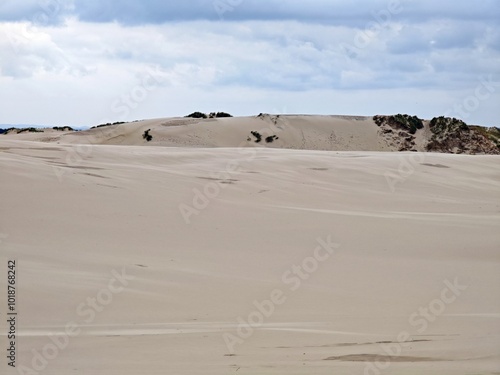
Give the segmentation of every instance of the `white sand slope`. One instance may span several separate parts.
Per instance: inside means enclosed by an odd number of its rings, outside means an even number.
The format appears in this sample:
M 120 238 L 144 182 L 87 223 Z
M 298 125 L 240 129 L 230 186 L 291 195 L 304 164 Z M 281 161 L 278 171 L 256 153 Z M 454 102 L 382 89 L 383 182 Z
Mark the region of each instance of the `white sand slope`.
M 440 154 L 220 148 L 150 147 L 64 144 L 77 141 L 77 133 L 46 143 L 0 138 L 1 199 L 0 204 L 1 290 L 5 290 L 7 259 L 18 260 L 18 366 L 40 366 L 44 374 L 58 375 L 77 374 L 260 374 L 492 374 L 500 372 L 500 156 L 473 156 Z M 196 144 L 201 124 L 182 134 L 183 142 L 205 147 L 209 138 L 214 146 L 239 142 L 255 124 L 229 135 L 221 119 L 218 130 Z M 358 144 L 368 151 L 384 147 L 360 129 Z M 116 144 L 125 143 L 155 123 L 143 123 L 130 135 L 117 133 Z M 0 316 L 1 348 L 7 347 L 5 315 Z M 2 374 L 17 374 L 7 367 L 5 355 L 1 355 Z M 66 340 L 65 329 L 70 322 L 77 333 Z M 165 127 L 165 147 L 176 127 Z M 49 349 L 54 341 L 61 345 L 54 357 Z M 1 292 L 1 311 L 5 311 L 5 292 Z M 251 330 L 241 324 L 250 320 L 254 326 Z

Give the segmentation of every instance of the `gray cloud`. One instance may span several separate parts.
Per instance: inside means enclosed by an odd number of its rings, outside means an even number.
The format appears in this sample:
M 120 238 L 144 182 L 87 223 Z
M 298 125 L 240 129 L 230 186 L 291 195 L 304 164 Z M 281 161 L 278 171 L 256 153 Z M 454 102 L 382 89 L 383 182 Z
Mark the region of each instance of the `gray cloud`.
M 25 0 L 21 1 L 9 0 L 3 0 L 0 6 L 0 21 L 14 22 L 17 21 L 25 21 L 30 22 L 35 25 L 41 26 L 60 25 L 66 17 L 72 15 L 75 10 L 73 2 L 75 0 Z
M 500 32 L 497 26 L 500 2 L 489 0 L 456 3 L 449 0 L 438 2 L 405 0 L 395 3 L 399 12 L 390 13 L 392 0 L 363 0 L 355 2 L 332 0 L 299 1 L 215 0 L 167 1 L 161 0 L 28 0 L 22 1 L 4 0 L 0 6 L 0 34 L 8 36 L 0 39 L 0 95 L 12 117 L 38 108 L 37 95 L 30 101 L 24 97 L 26 90 L 42 93 L 41 103 L 51 106 L 49 98 L 58 98 L 48 111 L 56 118 L 60 112 L 53 109 L 63 100 L 68 119 L 72 110 L 84 119 L 100 112 L 79 109 L 98 107 L 107 119 L 113 120 L 112 103 L 138 85 L 151 69 L 159 69 L 163 82 L 132 114 L 145 117 L 153 116 L 168 103 L 175 102 L 175 108 L 190 109 L 180 99 L 203 104 L 224 100 L 241 111 L 265 111 L 268 104 L 277 108 L 289 107 L 289 111 L 333 113 L 350 107 L 342 95 L 353 99 L 356 92 L 363 97 L 363 107 L 367 112 L 373 108 L 403 110 L 417 114 L 429 112 L 411 103 L 423 103 L 441 113 L 475 89 L 480 76 L 500 77 Z M 498 118 L 500 113 L 485 104 L 483 110 L 476 113 L 477 118 Z M 334 107 L 325 98 L 333 98 L 345 107 Z M 406 93 L 415 97 L 404 100 L 396 93 Z M 232 98 L 244 93 L 245 99 L 237 100 Z M 21 122 L 38 122 L 36 118 Z
M 0 6 L 0 20 L 8 21 L 41 18 L 43 14 L 53 22 L 65 16 L 75 16 L 83 21 L 92 22 L 108 22 L 117 21 L 127 25 L 156 24 L 175 21 L 210 20 L 241 21 L 250 20 L 294 20 L 302 22 L 325 23 L 333 25 L 345 25 L 355 27 L 361 27 L 378 15 L 384 17 L 385 11 L 395 4 L 403 10 L 396 18 L 402 22 L 421 22 L 438 19 L 479 20 L 496 23 L 500 16 L 500 2 L 493 0 L 482 0 L 472 3 L 447 0 L 436 2 L 432 0 L 361 0 L 354 2 L 339 0 L 313 0 L 306 2 L 299 0 L 193 0 L 175 1 L 153 0 L 25 0 L 21 2 L 13 0 L 4 0 Z

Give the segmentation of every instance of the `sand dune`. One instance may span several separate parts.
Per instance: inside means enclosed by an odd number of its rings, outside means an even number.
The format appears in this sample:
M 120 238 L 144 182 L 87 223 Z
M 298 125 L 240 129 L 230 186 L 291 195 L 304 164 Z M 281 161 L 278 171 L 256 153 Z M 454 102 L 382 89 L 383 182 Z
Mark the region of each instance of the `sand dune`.
M 334 141 L 320 137 L 333 120 L 328 117 L 309 124 L 308 133 L 301 134 L 305 117 L 276 121 L 277 140 L 263 148 L 214 147 L 246 145 L 248 133 L 275 122 L 272 118 L 239 119 L 237 124 L 221 119 L 212 123 L 184 119 L 147 121 L 78 133 L 33 134 L 0 137 L 2 276 L 8 259 L 18 260 L 19 315 L 18 366 L 33 368 L 33 358 L 56 341 L 63 347 L 42 368 L 48 374 L 351 374 L 494 374 L 500 370 L 500 252 L 500 157 L 418 153 L 390 153 L 391 147 L 381 142 L 372 120 L 335 118 Z M 151 127 L 154 139 L 146 145 L 140 134 Z M 0 322 L 2 346 L 6 346 L 6 320 Z M 64 345 L 68 328 L 73 333 Z M 7 369 L 4 355 L 0 367 Z M 3 291 L 7 277 L 1 278 Z
M 149 120 L 97 128 L 82 132 L 60 132 L 49 130 L 45 133 L 26 133 L 8 136 L 18 139 L 51 142 L 121 145 L 171 146 L 194 147 L 245 147 L 264 146 L 272 148 L 288 148 L 293 149 L 390 151 L 394 149 L 377 138 L 378 127 L 371 118 L 351 116 L 298 116 L 262 115 L 262 116 L 208 119 L 172 118 Z M 260 144 L 256 144 L 251 131 L 259 132 L 264 138 Z M 151 128 L 152 142 L 146 142 L 142 136 L 143 132 Z M 265 137 L 276 135 L 278 139 L 270 143 L 265 142 Z
M 79 132 L 48 129 L 34 133 L 24 131 L 20 134 L 13 130 L 8 132 L 7 137 L 11 139 L 77 144 L 134 145 L 207 148 L 218 147 L 260 147 L 284 149 L 335 151 L 426 151 L 464 154 L 500 154 L 500 129 L 469 126 L 455 119 L 440 117 L 436 122 L 399 115 L 367 117 L 355 116 L 279 115 L 259 114 L 261 115 L 249 117 L 196 119 L 192 118 L 169 118 L 103 125 L 84 131 Z

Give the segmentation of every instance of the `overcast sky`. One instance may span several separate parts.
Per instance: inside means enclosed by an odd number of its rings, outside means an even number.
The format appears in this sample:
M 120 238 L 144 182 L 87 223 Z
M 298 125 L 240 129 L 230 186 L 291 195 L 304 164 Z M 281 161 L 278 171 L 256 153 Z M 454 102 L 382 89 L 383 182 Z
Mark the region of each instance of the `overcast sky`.
M 36 124 L 86 126 L 109 122 L 185 115 L 194 111 L 226 111 L 236 115 L 254 115 L 261 112 L 276 113 L 340 114 L 364 115 L 406 113 L 425 118 L 441 115 L 459 117 L 471 124 L 500 126 L 500 1 L 494 0 L 360 0 L 354 1 L 324 0 L 3 0 L 0 4 L 0 124 Z

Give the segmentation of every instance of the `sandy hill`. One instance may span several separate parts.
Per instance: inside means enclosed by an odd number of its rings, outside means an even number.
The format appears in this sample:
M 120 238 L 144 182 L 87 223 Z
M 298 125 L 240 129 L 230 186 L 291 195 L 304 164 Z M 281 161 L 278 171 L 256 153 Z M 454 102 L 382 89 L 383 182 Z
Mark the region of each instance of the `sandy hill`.
M 192 147 L 241 147 L 264 146 L 271 148 L 341 151 L 427 151 L 476 154 L 499 154 L 500 148 L 496 143 L 500 138 L 500 131 L 490 133 L 484 128 L 472 128 L 462 123 L 443 118 L 425 121 L 409 116 L 377 116 L 373 117 L 349 116 L 277 115 L 262 114 L 252 117 L 199 119 L 189 118 L 179 118 L 157 119 L 103 126 L 80 132 L 57 131 L 52 129 L 39 133 L 24 132 L 20 134 L 9 133 L 6 135 L 19 139 L 48 142 L 119 145 L 134 145 Z

